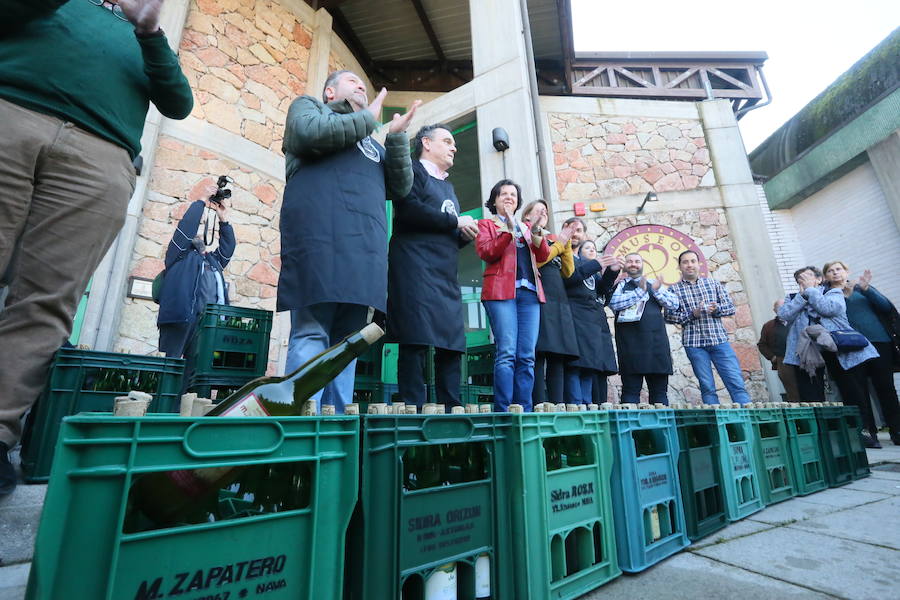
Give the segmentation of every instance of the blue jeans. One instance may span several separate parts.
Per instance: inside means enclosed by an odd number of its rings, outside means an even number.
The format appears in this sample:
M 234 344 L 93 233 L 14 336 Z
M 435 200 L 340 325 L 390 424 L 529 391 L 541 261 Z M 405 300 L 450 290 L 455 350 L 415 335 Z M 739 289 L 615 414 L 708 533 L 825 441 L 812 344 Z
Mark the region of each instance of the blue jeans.
M 712 369 L 713 363 L 733 401 L 742 405 L 750 402 L 750 398 L 745 388 L 738 359 L 731 346 L 727 341 L 713 346 L 699 347 L 684 347 L 700 386 L 702 402 L 706 404 L 719 404 Z
M 489 319 L 496 346 L 496 355 L 494 367 L 494 409 L 499 412 L 506 412 L 510 404 L 520 404 L 525 411 L 531 411 L 534 379 L 535 348 L 538 336 L 540 317 L 540 303 L 536 293 L 525 288 L 517 288 L 515 299 L 503 300 L 487 300 L 483 302 Z
M 336 303 L 324 303 L 291 310 L 291 330 L 285 368 L 285 373 L 290 373 L 326 349 L 338 343 L 344 338 L 365 326 L 368 307 L 354 304 Z M 356 360 L 354 359 L 343 371 L 322 390 L 317 391 L 310 399 L 316 400 L 317 410 L 321 413 L 322 404 L 335 406 L 335 413 L 343 414 L 345 405 L 352 403 L 355 375 Z
M 593 402 L 592 391 L 594 375 L 593 370 L 567 366 L 565 372 L 565 402 L 573 404 L 589 404 Z

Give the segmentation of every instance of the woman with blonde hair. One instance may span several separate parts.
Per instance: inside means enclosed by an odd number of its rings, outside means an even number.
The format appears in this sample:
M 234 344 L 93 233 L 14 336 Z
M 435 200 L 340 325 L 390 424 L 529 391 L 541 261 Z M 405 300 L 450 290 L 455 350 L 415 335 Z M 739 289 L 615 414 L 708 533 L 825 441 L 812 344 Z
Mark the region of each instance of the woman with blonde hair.
M 871 285 L 872 274 L 867 268 L 855 283 L 849 278 L 849 268 L 845 262 L 838 260 L 826 263 L 823 269 L 826 280 L 833 289 L 840 289 L 845 297 L 847 316 L 850 326 L 865 336 L 878 352 L 878 356 L 867 360 L 854 368 L 860 380 L 859 384 L 862 391 L 860 408 L 865 428 L 877 445 L 876 429 L 868 391 L 868 382 L 872 383 L 893 443 L 900 446 L 900 405 L 893 380 L 894 360 L 898 347 L 897 332 L 885 325 L 897 310 L 890 301 Z

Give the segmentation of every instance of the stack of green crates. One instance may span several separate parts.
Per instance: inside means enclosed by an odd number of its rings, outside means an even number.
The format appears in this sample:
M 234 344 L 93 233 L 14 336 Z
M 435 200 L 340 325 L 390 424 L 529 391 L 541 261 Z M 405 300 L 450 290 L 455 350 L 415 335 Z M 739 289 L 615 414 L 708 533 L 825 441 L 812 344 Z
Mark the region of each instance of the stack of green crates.
M 853 459 L 849 432 L 846 425 L 844 408 L 833 406 L 817 406 L 813 408 L 819 431 L 819 442 L 827 482 L 830 488 L 847 484 L 853 480 Z
M 136 418 L 84 415 L 68 418 L 62 426 L 56 462 L 46 496 L 27 591 L 28 600 L 63 598 L 67 600 L 193 598 L 265 598 L 269 600 L 293 600 L 299 598 L 340 598 L 344 579 L 345 534 L 358 493 L 359 419 L 352 417 L 285 417 L 196 419 L 158 416 Z M 179 480 L 196 475 L 201 468 L 219 481 L 190 501 L 207 510 L 161 527 L 140 520 L 129 494 L 140 477 L 175 477 L 158 472 L 179 473 Z M 272 479 L 272 473 L 294 473 L 293 477 Z
M 754 433 L 754 450 L 760 470 L 759 483 L 764 503 L 768 505 L 783 501 L 795 496 L 796 492 L 792 473 L 790 447 L 786 426 L 782 410 L 778 408 L 764 408 L 749 411 Z
M 496 598 L 569 599 L 579 597 L 622 574 L 618 564 L 610 483 L 613 460 L 607 412 L 592 411 L 583 413 L 509 414 L 512 425 L 506 472 L 509 492 L 508 517 L 511 523 L 510 549 L 501 565 L 514 582 L 513 590 Z
M 726 513 L 730 521 L 737 521 L 762 509 L 764 505 L 760 489 L 759 476 L 760 470 L 755 456 L 753 442 L 754 434 L 749 415 L 750 411 L 746 409 L 725 409 L 715 411 L 715 415 L 719 434 L 720 467 L 726 504 Z
M 62 348 L 55 355 L 50 368 L 47 384 L 39 400 L 29 415 L 22 441 L 22 467 L 24 479 L 30 483 L 46 482 L 49 477 L 60 425 L 64 417 L 84 412 L 112 412 L 115 398 L 134 390 L 150 393 L 154 397 L 147 410 L 152 413 L 177 413 L 180 409 L 179 393 L 184 366 L 182 359 L 102 352 L 72 348 Z
M 667 410 L 614 410 L 609 413 L 614 455 L 614 465 L 611 482 L 616 529 L 616 540 L 620 569 L 629 572 L 639 572 L 688 546 L 678 467 L 679 446 L 674 411 Z
M 509 551 L 506 506 L 509 497 L 505 487 L 506 457 L 510 418 L 501 414 L 466 415 L 366 415 L 362 416 L 361 482 L 358 506 L 348 533 L 348 564 L 353 566 L 353 575 L 347 578 L 344 599 L 361 600 L 424 598 L 429 589 L 453 585 L 460 598 L 483 597 L 485 590 L 494 598 L 516 598 L 510 587 L 513 574 L 511 557 L 500 553 Z
M 715 410 L 710 409 L 675 410 L 680 452 L 678 460 L 678 468 L 683 500 L 687 535 L 691 541 L 695 541 L 723 528 L 729 523 L 726 514 L 721 471 L 718 464 L 720 459 L 719 444 L 719 433 L 716 420 Z
M 852 473 L 853 479 L 858 479 L 866 477 L 870 474 L 870 470 L 866 450 L 862 442 L 862 424 L 861 415 L 858 407 L 852 406 L 841 406 L 843 412 L 844 424 L 847 430 L 849 438 L 853 472 Z
M 493 343 L 480 346 L 474 346 L 467 349 L 466 360 L 466 373 L 469 384 L 482 387 L 493 387 L 493 375 L 495 356 L 495 347 Z
M 212 390 L 231 390 L 265 374 L 268 362 L 270 335 L 272 324 L 272 311 L 214 304 L 208 304 L 201 318 L 197 333 L 195 369 L 188 388 L 204 397 L 209 397 Z
M 804 407 L 788 407 L 782 409 L 785 421 L 790 449 L 792 471 L 791 473 L 797 495 L 803 496 L 819 491 L 827 487 L 819 440 L 819 432 L 813 408 Z

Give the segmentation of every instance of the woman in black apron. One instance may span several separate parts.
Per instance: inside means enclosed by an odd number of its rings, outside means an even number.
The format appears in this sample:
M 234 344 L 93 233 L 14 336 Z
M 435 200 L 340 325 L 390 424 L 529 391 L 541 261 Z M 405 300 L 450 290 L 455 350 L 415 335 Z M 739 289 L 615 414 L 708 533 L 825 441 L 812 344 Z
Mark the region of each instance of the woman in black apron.
M 576 331 L 580 357 L 566 365 L 566 390 L 567 402 L 587 404 L 597 400 L 606 401 L 606 377 L 618 371 L 604 305 L 611 294 L 621 267 L 620 261 L 614 257 L 603 256 L 599 261 L 594 241 L 586 241 L 581 244 L 573 276 L 565 282 Z M 599 389 L 594 393 L 595 380 Z M 599 271 L 606 266 L 601 276 Z
M 564 226 L 557 237 L 547 232 L 545 236 L 550 244 L 550 254 L 548 260 L 537 263 L 544 289 L 546 301 L 541 307 L 539 333 L 536 347 L 535 380 L 533 395 L 533 405 L 548 402 L 558 403 L 565 402 L 564 389 L 564 369 L 566 363 L 578 357 L 578 346 L 574 324 L 563 280 L 571 276 L 574 271 L 574 257 L 570 240 L 572 227 Z M 548 219 L 548 208 L 544 200 L 536 200 L 526 205 L 522 213 L 525 219 L 545 229 Z

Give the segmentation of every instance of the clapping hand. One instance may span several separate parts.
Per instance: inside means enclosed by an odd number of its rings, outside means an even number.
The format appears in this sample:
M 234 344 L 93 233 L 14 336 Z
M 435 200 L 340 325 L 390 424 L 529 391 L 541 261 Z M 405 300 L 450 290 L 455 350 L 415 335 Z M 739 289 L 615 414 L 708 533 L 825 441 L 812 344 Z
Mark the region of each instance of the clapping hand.
M 375 99 L 370 103 L 366 109 L 370 112 L 375 120 L 376 121 L 380 122 L 381 118 L 381 111 L 384 100 L 387 94 L 386 88 L 382 87 Z
M 422 100 L 415 100 L 405 114 L 401 115 L 395 113 L 389 126 L 389 133 L 402 133 L 406 131 L 418 107 L 422 104 Z
M 159 20 L 161 8 L 164 0 L 119 0 L 118 4 L 127 20 L 134 26 L 136 33 L 144 35 L 154 33 L 159 30 Z
M 872 274 L 870 270 L 866 269 L 860 277 L 858 284 L 861 290 L 863 291 L 867 290 L 871 282 Z
M 797 278 L 797 282 L 801 292 L 802 292 L 809 288 L 815 287 L 817 284 L 817 278 L 812 272 L 807 270 L 801 273 Z
M 476 221 L 472 216 L 464 215 L 457 218 L 457 228 L 464 240 L 473 240 L 477 236 L 478 230 L 478 226 Z

